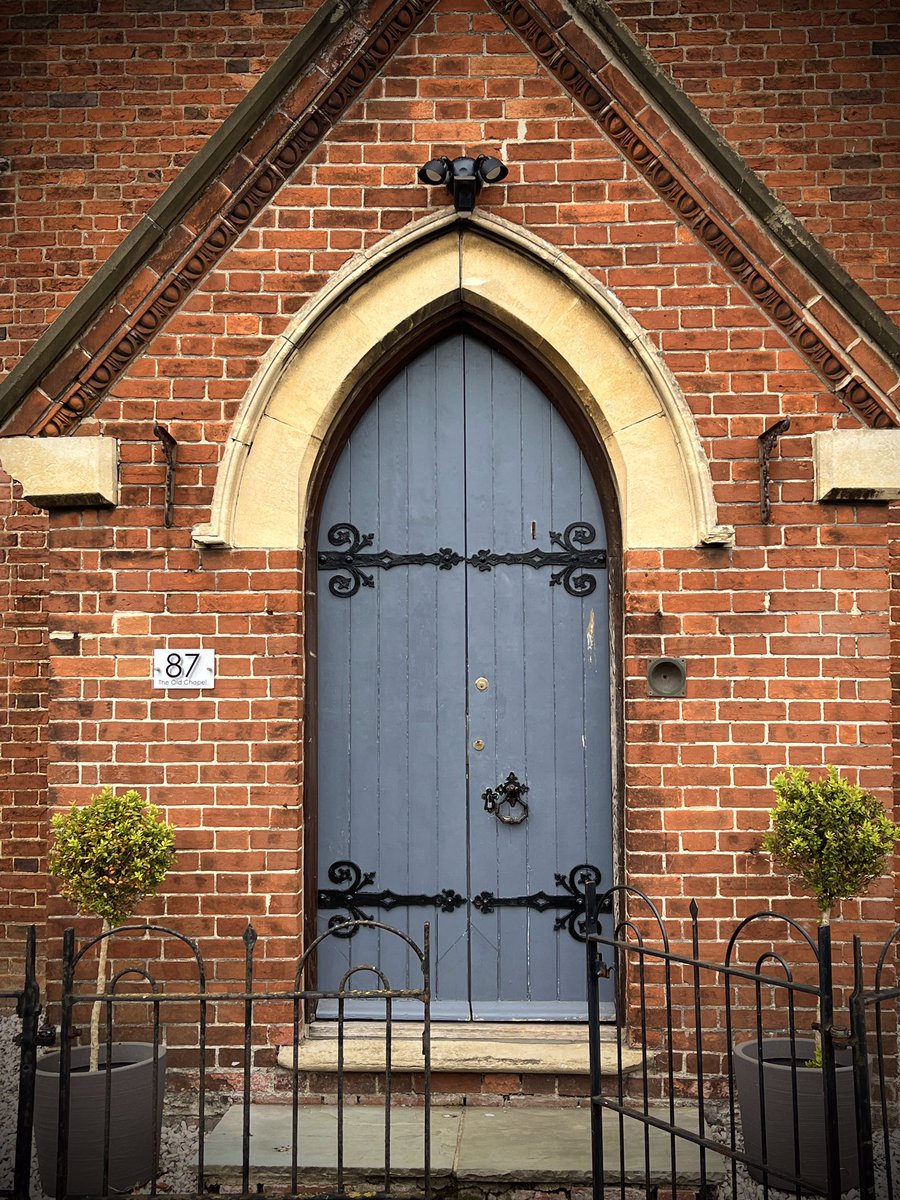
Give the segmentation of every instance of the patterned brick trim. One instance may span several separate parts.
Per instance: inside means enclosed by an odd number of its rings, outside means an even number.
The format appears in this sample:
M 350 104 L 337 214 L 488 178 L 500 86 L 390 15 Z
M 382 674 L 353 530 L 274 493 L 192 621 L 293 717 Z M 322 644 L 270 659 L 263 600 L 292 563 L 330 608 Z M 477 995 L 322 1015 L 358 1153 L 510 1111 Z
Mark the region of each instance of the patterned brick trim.
M 630 72 L 672 126 L 680 131 L 685 143 L 712 165 L 722 180 L 763 225 L 778 245 L 792 256 L 828 297 L 840 296 L 840 306 L 894 365 L 900 369 L 900 327 L 823 248 L 796 217 L 792 215 L 763 182 L 633 35 L 605 0 L 566 0 L 595 31 L 608 57 L 616 60 Z
M 564 30 L 557 30 L 531 0 L 488 0 L 555 78 L 594 119 L 633 167 L 645 178 L 681 222 L 693 230 L 721 264 L 844 402 L 872 427 L 888 427 L 896 424 L 889 402 L 862 373 L 850 354 L 806 317 L 801 304 L 765 266 L 708 200 L 703 198 L 611 89 L 613 71 L 601 82 L 567 42 Z
M 662 198 L 681 222 L 692 229 L 726 270 L 844 402 L 868 424 L 880 428 L 898 423 L 891 402 L 855 359 L 821 324 L 741 237 L 730 220 L 696 188 L 650 132 L 643 105 L 627 95 L 632 86 L 594 39 L 550 0 L 538 7 L 533 0 L 488 0 L 494 8 Z M 69 433 L 99 402 L 112 385 L 339 119 L 437 0 L 400 0 L 388 5 L 362 41 L 347 54 L 338 73 L 320 59 L 319 72 L 327 81 L 304 107 L 249 174 L 241 180 L 201 233 L 153 285 L 97 353 L 74 374 L 74 380 L 48 405 L 29 430 L 30 434 L 57 436 Z M 826 297 L 817 300 L 829 309 Z
M 131 318 L 117 329 L 102 351 L 77 373 L 75 380 L 29 429 L 31 435 L 58 436 L 70 433 L 77 423 L 98 405 L 103 396 L 265 206 L 353 102 L 437 0 L 402 0 L 389 5 L 361 46 L 352 53 L 338 73 L 322 68 L 330 81 L 303 111 L 205 230 L 137 306 Z

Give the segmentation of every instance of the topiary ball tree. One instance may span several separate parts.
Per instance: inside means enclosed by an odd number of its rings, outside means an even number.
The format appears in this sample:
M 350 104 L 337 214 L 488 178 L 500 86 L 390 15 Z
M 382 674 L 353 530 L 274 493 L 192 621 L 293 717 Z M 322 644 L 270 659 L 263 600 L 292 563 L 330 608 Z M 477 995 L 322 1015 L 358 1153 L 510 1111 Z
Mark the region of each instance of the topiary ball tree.
M 146 803 L 134 789 L 117 796 L 110 787 L 106 787 L 85 806 L 74 806 L 66 813 L 56 815 L 50 820 L 55 841 L 49 853 L 49 872 L 61 881 L 61 894 L 72 903 L 80 913 L 102 917 L 104 933 L 128 919 L 143 898 L 155 895 L 174 859 L 175 829 L 159 819 L 159 809 Z M 90 1070 L 98 1070 L 100 1002 L 92 1010 Z M 97 995 L 105 990 L 109 939 L 102 938 L 99 948 Z
M 889 818 L 882 804 L 872 793 L 842 779 L 833 766 L 824 777 L 814 782 L 803 768 L 788 769 L 772 782 L 778 801 L 770 813 L 772 828 L 763 838 L 762 847 L 791 876 L 799 879 L 814 894 L 819 910 L 819 924 L 828 924 L 835 902 L 858 896 L 877 878 L 885 872 L 888 858 L 900 836 L 900 827 Z

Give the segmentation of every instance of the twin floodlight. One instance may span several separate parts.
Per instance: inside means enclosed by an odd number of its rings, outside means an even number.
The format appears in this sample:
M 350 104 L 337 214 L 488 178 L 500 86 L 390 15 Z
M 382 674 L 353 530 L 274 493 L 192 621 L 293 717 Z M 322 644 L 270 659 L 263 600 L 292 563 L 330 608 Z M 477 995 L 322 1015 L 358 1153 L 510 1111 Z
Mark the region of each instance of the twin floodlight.
M 453 199 L 456 211 L 468 213 L 474 210 L 476 197 L 485 183 L 501 182 L 508 174 L 508 168 L 497 158 L 480 155 L 476 158 L 459 157 L 451 161 L 446 156 L 428 161 L 418 172 L 420 182 L 431 185 L 445 184 Z

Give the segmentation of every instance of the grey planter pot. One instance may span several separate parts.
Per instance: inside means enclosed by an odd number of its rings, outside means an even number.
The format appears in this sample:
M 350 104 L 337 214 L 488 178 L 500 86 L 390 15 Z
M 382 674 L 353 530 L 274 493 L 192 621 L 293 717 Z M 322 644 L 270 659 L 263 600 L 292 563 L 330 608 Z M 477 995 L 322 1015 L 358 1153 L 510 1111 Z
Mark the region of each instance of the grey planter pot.
M 770 1187 L 793 1191 L 795 1186 L 791 1178 L 796 1172 L 790 1038 L 772 1038 L 763 1040 L 763 1077 L 765 1092 L 766 1160 L 769 1169 L 768 1182 Z M 797 1124 L 800 1155 L 800 1174 L 809 1189 L 824 1194 L 826 1190 L 824 1091 L 822 1070 L 802 1065 L 815 1054 L 815 1039 L 798 1037 L 794 1042 L 797 1058 Z M 754 1041 L 734 1046 L 734 1072 L 746 1153 L 762 1163 L 762 1102 L 759 1085 L 759 1042 Z M 841 1168 L 840 1187 L 841 1192 L 858 1187 L 859 1177 L 853 1075 L 849 1052 L 840 1050 L 836 1055 L 837 1067 L 838 1130 Z M 757 1181 L 763 1182 L 763 1171 L 750 1166 L 750 1174 Z
M 166 1050 L 160 1046 L 157 1065 L 158 1093 L 155 1115 L 153 1111 L 153 1071 L 152 1048 L 148 1043 L 114 1043 L 113 1064 L 111 1084 L 108 1191 L 121 1192 L 146 1183 L 152 1175 L 154 1154 L 159 1148 L 165 1080 Z M 75 1069 L 89 1065 L 90 1047 L 74 1047 L 71 1057 L 70 1115 L 67 1190 L 71 1194 L 102 1195 L 106 1078 L 105 1047 L 101 1047 L 100 1070 L 92 1073 Z M 40 1059 L 36 1074 L 34 1130 L 42 1188 L 49 1197 L 56 1194 L 57 1132 L 59 1096 L 59 1052 Z

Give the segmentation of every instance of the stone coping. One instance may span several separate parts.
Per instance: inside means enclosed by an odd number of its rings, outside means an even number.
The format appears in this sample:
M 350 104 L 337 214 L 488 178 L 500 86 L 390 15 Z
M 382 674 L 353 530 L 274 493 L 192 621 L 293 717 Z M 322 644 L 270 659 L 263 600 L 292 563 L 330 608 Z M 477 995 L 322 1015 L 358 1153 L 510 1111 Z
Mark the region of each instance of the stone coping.
M 39 508 L 58 508 L 115 507 L 118 503 L 118 443 L 115 438 L 96 436 L 71 438 L 63 440 L 36 439 L 25 436 L 0 439 L 0 464 L 11 477 L 21 484 L 24 499 Z
M 900 429 L 823 430 L 812 435 L 816 499 L 822 501 L 847 502 L 887 502 L 900 498 Z
M 534 1024 L 447 1024 L 433 1024 L 431 1040 L 431 1066 L 433 1072 L 488 1074 L 499 1073 L 588 1076 L 589 1070 L 587 1031 L 584 1025 Z M 385 1026 L 377 1022 L 350 1022 L 345 1026 L 344 1072 L 383 1072 L 385 1068 Z M 337 1070 L 338 1034 L 337 1022 L 321 1021 L 313 1023 L 298 1049 L 298 1070 L 305 1072 L 333 1072 Z M 418 1073 L 424 1071 L 421 1022 L 394 1022 L 392 1034 L 391 1057 L 393 1071 Z M 641 1051 L 624 1047 L 617 1051 L 614 1028 L 610 1028 L 601 1050 L 601 1073 L 617 1073 L 620 1059 L 623 1070 L 634 1070 L 642 1063 Z M 285 1045 L 278 1050 L 278 1065 L 291 1070 L 293 1066 L 293 1048 Z

